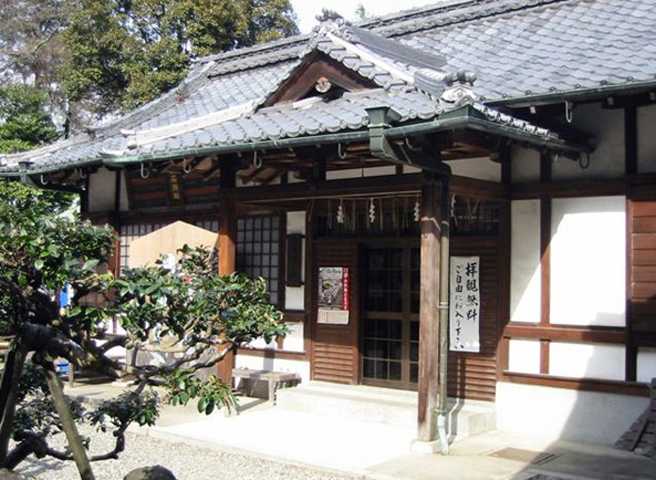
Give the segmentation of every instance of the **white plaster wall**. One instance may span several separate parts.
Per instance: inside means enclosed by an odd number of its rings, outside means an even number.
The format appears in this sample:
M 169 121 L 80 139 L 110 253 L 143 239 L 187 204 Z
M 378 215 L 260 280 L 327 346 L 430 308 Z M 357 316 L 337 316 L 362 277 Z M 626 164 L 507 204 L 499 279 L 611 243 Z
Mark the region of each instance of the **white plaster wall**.
M 299 287 L 285 287 L 285 310 L 304 310 L 304 303 L 305 289 L 304 285 Z M 287 234 L 306 234 L 306 215 L 305 211 L 297 211 L 293 212 L 287 212 Z M 305 255 L 303 255 L 302 272 L 302 277 L 304 281 L 305 267 Z M 305 238 L 302 243 L 302 249 L 305 253 Z
M 512 202 L 511 209 L 511 321 L 535 323 L 539 322 L 541 311 L 541 279 L 540 256 L 540 200 L 521 200 Z
M 114 211 L 115 207 L 115 198 L 116 172 L 103 168 L 99 168 L 97 172 L 89 175 L 89 195 L 88 199 L 89 203 L 88 207 L 90 212 L 101 212 Z M 122 176 L 121 181 L 121 205 L 120 211 L 127 211 L 129 208 L 126 182 L 124 172 L 118 173 Z
M 282 372 L 293 372 L 299 374 L 304 384 L 310 381 L 310 365 L 308 361 L 297 360 L 265 358 L 260 356 L 255 356 L 242 353 L 237 354 L 235 363 L 237 368 L 244 368 Z
M 259 338 L 250 342 L 248 345 L 250 348 L 263 349 L 268 349 L 273 350 L 277 349 L 277 344 L 274 338 L 271 342 L 267 343 L 264 338 Z
M 645 409 L 648 404 L 648 399 L 643 397 L 581 391 L 511 383 L 499 382 L 496 389 L 497 426 L 500 430 L 531 435 L 539 435 L 552 440 L 560 439 L 574 441 L 611 445 L 624 433 Z
M 540 342 L 536 340 L 525 340 L 511 339 L 509 342 L 509 371 L 519 373 L 536 374 L 540 374 Z
M 397 169 L 392 165 L 384 166 L 365 168 L 337 170 L 330 170 L 326 172 L 326 179 L 329 180 L 343 179 L 391 175 L 395 175 Z
M 638 152 L 638 173 L 643 173 L 656 172 L 656 106 L 645 106 L 637 109 Z
M 620 178 L 624 175 L 625 167 L 624 120 L 624 113 L 622 109 L 603 109 L 600 104 L 578 105 L 573 112 L 573 127 L 593 136 L 596 142 L 596 147 L 590 158 L 590 167 L 584 170 L 576 162 L 563 157 L 553 163 L 553 179 L 558 180 L 588 178 Z
M 552 205 L 551 278 L 551 323 L 556 324 L 617 326 L 625 326 L 625 262 L 626 257 L 625 196 L 554 199 Z
M 550 342 L 549 374 L 557 376 L 576 378 L 591 378 L 622 381 L 625 377 L 625 346 L 619 345 L 570 343 Z
M 652 378 L 656 378 L 656 348 L 640 348 L 638 352 L 637 363 L 637 380 L 640 382 L 651 382 Z
M 290 322 L 286 324 L 288 328 L 288 333 L 285 337 L 283 341 L 283 351 L 300 352 L 304 352 L 304 324 L 301 322 Z
M 482 157 L 480 158 L 472 158 L 447 161 L 443 162 L 451 167 L 452 173 L 454 175 L 488 181 L 497 182 L 497 183 L 501 181 L 501 164 L 498 162 L 494 162 L 488 157 Z
M 525 183 L 538 182 L 540 179 L 540 154 L 536 150 L 528 149 L 518 146 L 513 146 L 511 152 L 511 174 L 513 183 Z
M 412 174 L 421 173 L 422 170 L 419 168 L 409 165 L 403 165 L 402 171 L 403 169 L 403 174 Z

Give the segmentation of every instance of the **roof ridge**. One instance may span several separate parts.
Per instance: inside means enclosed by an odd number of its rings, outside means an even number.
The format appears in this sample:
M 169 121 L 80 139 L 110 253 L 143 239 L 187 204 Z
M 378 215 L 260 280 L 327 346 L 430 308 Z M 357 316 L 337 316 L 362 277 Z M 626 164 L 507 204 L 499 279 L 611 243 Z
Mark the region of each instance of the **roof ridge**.
M 312 32 L 308 33 L 300 34 L 246 47 L 242 47 L 197 58 L 193 60 L 193 63 L 205 63 L 213 61 L 220 61 L 230 59 L 234 57 L 242 57 L 246 55 L 262 53 L 268 50 L 304 42 L 312 38 Z M 374 26 L 382 21 L 390 21 L 398 17 L 400 22 L 406 17 L 436 10 L 462 6 L 462 5 L 479 3 L 481 0 L 433 0 L 436 2 L 426 6 L 403 10 L 388 14 L 357 22 L 353 22 L 353 25 L 362 28 L 366 28 Z
M 311 34 L 300 34 L 246 47 L 242 47 L 194 59 L 192 63 L 204 63 L 220 61 L 233 58 L 234 57 L 242 57 L 246 55 L 261 53 L 273 49 L 283 47 L 287 47 L 297 43 L 305 42 L 311 38 Z
M 389 37 L 401 36 L 428 29 L 478 20 L 489 17 L 533 9 L 552 4 L 578 1 L 580 0 L 451 0 L 447 0 L 449 5 L 443 9 L 437 8 L 423 7 L 408 11 L 399 16 L 391 15 L 387 17 L 380 17 L 379 21 L 369 28 Z M 411 21 L 418 17 L 419 21 Z
M 443 0 L 432 4 L 389 14 L 358 22 L 352 22 L 353 26 L 375 32 L 383 36 L 394 37 L 405 35 L 410 33 L 435 27 L 475 20 L 482 18 L 534 8 L 555 3 L 567 2 L 573 0 Z M 254 56 L 260 56 L 271 50 L 283 50 L 299 47 L 312 39 L 314 33 L 310 32 L 251 46 L 239 48 L 195 59 L 194 63 L 221 62 L 227 62 Z M 288 60 L 294 57 L 291 51 L 288 58 L 281 59 L 277 56 L 264 64 Z M 418 16 L 422 20 L 418 22 L 413 22 L 404 26 L 403 22 L 409 22 Z M 225 72 L 221 71 L 217 74 L 229 73 L 234 70 L 230 68 Z M 439 18 L 421 18 L 427 16 L 439 15 Z M 256 66 L 263 66 L 259 61 Z M 456 14 L 462 12 L 461 16 Z
M 429 13 L 435 13 L 440 10 L 446 11 L 461 7 L 467 4 L 473 4 L 480 3 L 480 0 L 434 0 L 434 3 L 418 7 L 398 11 L 362 20 L 355 24 L 361 28 L 371 28 L 382 22 L 404 21 L 413 16 Z

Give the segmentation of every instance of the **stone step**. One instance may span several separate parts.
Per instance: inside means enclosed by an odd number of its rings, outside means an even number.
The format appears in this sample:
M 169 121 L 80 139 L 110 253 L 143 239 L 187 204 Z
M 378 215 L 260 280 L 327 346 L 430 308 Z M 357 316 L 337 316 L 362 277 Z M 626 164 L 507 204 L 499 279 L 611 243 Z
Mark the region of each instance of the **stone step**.
M 417 420 L 417 392 L 367 386 L 330 384 L 325 382 L 311 382 L 301 386 L 278 390 L 277 404 L 280 408 L 307 413 L 353 419 L 355 421 L 374 422 L 415 429 Z M 494 404 L 488 402 L 468 401 L 449 399 L 449 434 L 452 442 L 474 435 L 496 429 L 496 414 Z

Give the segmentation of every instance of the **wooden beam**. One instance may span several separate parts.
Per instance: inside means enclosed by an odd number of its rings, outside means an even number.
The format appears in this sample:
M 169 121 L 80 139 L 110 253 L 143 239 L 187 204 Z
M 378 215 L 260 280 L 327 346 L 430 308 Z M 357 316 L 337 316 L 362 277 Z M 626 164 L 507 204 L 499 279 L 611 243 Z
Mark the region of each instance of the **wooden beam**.
M 513 200 L 539 198 L 544 195 L 554 198 L 565 197 L 571 198 L 578 197 L 605 196 L 624 195 L 627 189 L 625 180 L 608 179 L 610 180 L 584 180 L 555 182 L 546 182 L 519 184 L 513 184 L 511 188 L 511 196 Z
M 544 195 L 540 200 L 540 247 L 541 255 L 540 259 L 541 273 L 541 308 L 540 325 L 544 327 L 550 324 L 551 263 L 550 246 L 552 235 L 552 200 L 548 195 Z M 544 183 L 550 183 L 552 180 L 552 160 L 550 156 L 547 152 L 542 152 L 540 159 L 540 181 Z M 550 369 L 550 341 L 546 339 L 542 339 L 540 343 L 540 374 L 548 374 Z
M 594 379 L 578 379 L 574 378 L 545 375 L 504 372 L 502 381 L 513 383 L 543 386 L 557 388 L 618 394 L 646 397 L 650 396 L 648 385 L 644 383 L 624 382 L 608 380 Z
M 218 249 L 219 254 L 218 269 L 218 274 L 223 276 L 233 274 L 236 270 L 236 231 L 237 223 L 235 202 L 229 199 L 224 199 L 221 206 L 221 212 L 219 222 Z M 229 352 L 217 366 L 218 377 L 228 385 L 232 385 L 232 371 L 235 366 L 235 357 L 233 352 Z M 232 162 L 226 162 L 222 170 L 220 179 L 221 187 L 231 188 L 235 186 L 235 176 L 236 170 Z
M 440 208 L 439 203 L 440 193 L 437 183 L 430 179 L 426 179 L 422 188 L 422 199 L 420 225 L 421 229 L 420 304 L 420 326 L 418 396 L 418 440 L 422 442 L 433 442 L 436 438 L 436 413 L 439 388 L 438 373 L 439 333 L 439 316 L 438 303 L 440 260 Z
M 373 177 L 355 178 L 309 182 L 254 187 L 224 188 L 219 195 L 224 198 L 231 198 L 238 202 L 261 203 L 284 200 L 290 201 L 355 196 L 364 196 L 380 194 L 415 194 L 420 192 L 423 179 L 422 173 L 415 174 L 391 175 Z M 497 183 L 462 177 L 452 176 L 449 187 L 451 193 L 479 198 L 500 199 L 507 199 L 509 195 L 508 186 Z
M 558 342 L 587 343 L 623 344 L 625 335 L 624 328 L 618 327 L 581 327 L 553 325 L 545 326 L 538 324 L 520 324 L 514 323 L 506 326 L 502 335 L 507 338 L 544 340 Z
M 626 274 L 625 287 L 626 298 L 625 315 L 626 320 L 625 343 L 625 381 L 637 381 L 637 364 L 638 346 L 634 343 L 633 326 L 634 322 L 633 307 L 633 254 L 634 250 L 633 239 L 633 209 L 632 186 L 628 187 L 626 202 Z M 625 149 L 625 171 L 627 179 L 638 174 L 638 138 L 637 107 L 634 105 L 625 107 L 624 113 L 625 117 L 624 127 Z
M 625 108 L 624 113 L 625 117 L 624 122 L 625 146 L 625 171 L 626 175 L 634 175 L 638 173 L 638 137 L 637 114 L 637 109 L 634 105 L 629 107 Z

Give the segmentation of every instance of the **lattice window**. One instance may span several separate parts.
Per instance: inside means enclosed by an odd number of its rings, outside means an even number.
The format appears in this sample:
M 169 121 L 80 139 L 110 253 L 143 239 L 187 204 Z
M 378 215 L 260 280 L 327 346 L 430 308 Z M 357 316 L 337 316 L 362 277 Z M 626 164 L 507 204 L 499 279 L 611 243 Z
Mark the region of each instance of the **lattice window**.
M 280 270 L 280 235 L 280 218 L 276 216 L 257 216 L 241 218 L 237 220 L 237 242 L 236 246 L 237 260 L 237 270 L 254 278 L 261 277 L 266 279 L 271 303 L 278 304 L 280 300 L 279 290 Z

